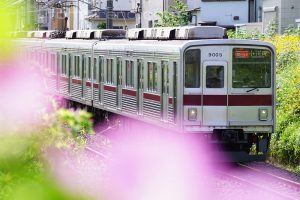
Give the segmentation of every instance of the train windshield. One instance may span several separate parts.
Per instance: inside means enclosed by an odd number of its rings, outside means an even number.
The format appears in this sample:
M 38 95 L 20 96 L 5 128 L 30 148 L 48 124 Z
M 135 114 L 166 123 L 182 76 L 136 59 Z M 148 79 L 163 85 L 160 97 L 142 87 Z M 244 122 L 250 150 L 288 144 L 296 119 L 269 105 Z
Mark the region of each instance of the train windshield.
M 272 64 L 271 53 L 269 50 L 263 49 L 238 48 L 237 48 L 234 48 L 233 51 L 232 77 L 232 88 L 271 88 L 271 68 Z

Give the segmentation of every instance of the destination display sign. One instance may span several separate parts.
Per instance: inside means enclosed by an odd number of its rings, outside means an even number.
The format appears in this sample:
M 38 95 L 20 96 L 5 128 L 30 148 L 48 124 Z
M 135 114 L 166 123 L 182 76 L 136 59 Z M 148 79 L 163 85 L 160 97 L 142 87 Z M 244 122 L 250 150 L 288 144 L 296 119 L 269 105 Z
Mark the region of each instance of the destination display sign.
M 235 48 L 233 54 L 235 59 L 252 59 L 256 58 L 259 59 L 263 58 L 270 57 L 270 53 L 271 54 L 269 50 L 261 49 L 251 49 Z

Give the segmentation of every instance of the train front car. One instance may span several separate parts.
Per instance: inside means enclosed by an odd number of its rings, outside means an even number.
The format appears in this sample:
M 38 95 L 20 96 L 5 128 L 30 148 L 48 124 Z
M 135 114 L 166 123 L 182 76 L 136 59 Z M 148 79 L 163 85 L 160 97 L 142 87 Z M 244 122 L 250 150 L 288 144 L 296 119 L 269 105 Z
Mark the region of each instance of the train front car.
M 195 42 L 187 46 L 182 52 L 183 62 L 184 85 L 183 106 L 183 128 L 185 132 L 194 133 L 202 133 L 206 135 L 211 143 L 222 145 L 222 154 L 221 158 L 229 157 L 231 160 L 240 162 L 258 160 L 265 160 L 268 152 L 269 140 L 275 126 L 275 91 L 274 87 L 275 75 L 275 62 L 274 49 L 270 44 L 258 41 L 240 40 L 212 40 L 204 44 Z

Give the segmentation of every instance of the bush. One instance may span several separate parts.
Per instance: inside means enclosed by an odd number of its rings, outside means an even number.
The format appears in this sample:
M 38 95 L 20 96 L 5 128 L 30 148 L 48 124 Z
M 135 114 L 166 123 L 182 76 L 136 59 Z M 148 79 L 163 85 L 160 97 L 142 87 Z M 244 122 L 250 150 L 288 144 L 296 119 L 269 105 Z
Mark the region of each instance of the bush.
M 299 62 L 300 44 L 300 37 L 297 35 L 293 35 L 287 34 L 289 35 L 276 35 L 273 37 L 264 39 L 264 41 L 265 41 L 272 43 L 276 48 L 277 57 L 276 55 L 277 62 L 277 71 L 280 70 L 284 69 L 285 67 L 297 64 Z
M 91 115 L 84 111 L 74 111 L 62 109 L 60 109 L 50 114 L 44 114 L 44 125 L 36 129 L 34 133 L 12 133 L 8 135 L 0 136 L 0 199 L 5 199 L 22 200 L 26 199 L 34 200 L 43 199 L 47 200 L 54 199 L 68 200 L 85 199 L 82 197 L 69 194 L 59 187 L 59 185 L 53 180 L 49 178 L 49 174 L 47 174 L 47 166 L 44 161 L 45 150 L 49 148 L 61 148 L 75 150 L 84 146 L 88 134 L 92 133 L 92 128 Z
M 296 29 L 290 26 L 286 29 L 283 35 L 276 34 L 277 27 L 277 23 L 271 23 L 265 34 L 261 34 L 254 32 L 249 32 L 241 30 L 235 31 L 229 31 L 228 34 L 229 38 L 236 39 L 258 39 L 272 43 L 276 49 L 276 56 L 277 60 L 276 67 L 277 76 L 276 85 L 277 100 L 276 111 L 276 132 L 272 135 L 270 149 L 270 155 L 272 160 L 285 165 L 290 166 L 296 171 L 300 172 L 300 96 L 300 63 L 299 59 L 300 47 L 300 29 Z

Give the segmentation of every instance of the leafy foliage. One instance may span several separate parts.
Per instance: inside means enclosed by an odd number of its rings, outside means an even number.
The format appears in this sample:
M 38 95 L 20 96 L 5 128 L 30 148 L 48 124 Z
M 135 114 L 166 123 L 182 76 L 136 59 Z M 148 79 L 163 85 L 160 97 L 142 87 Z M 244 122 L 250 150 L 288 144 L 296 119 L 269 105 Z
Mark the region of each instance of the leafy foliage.
M 270 24 L 268 29 L 265 34 L 261 34 L 239 30 L 235 32 L 232 31 L 228 33 L 229 38 L 236 39 L 258 39 L 272 43 L 276 48 L 276 57 L 277 61 L 276 66 L 277 79 L 276 86 L 277 99 L 276 122 L 276 132 L 272 135 L 270 151 L 271 160 L 289 166 L 296 170 L 300 171 L 300 62 L 299 58 L 300 48 L 300 29 L 290 26 L 285 30 L 283 35 L 276 34 L 278 25 L 274 22 Z
M 293 65 L 297 64 L 299 61 L 300 43 L 300 37 L 297 35 L 293 34 L 292 35 L 290 31 L 289 34 L 280 35 L 276 35 L 270 38 L 264 38 L 264 41 L 270 42 L 276 47 L 277 57 L 276 55 L 277 63 L 277 70 L 279 73 L 282 69 L 287 67 Z
M 170 6 L 170 11 L 165 11 L 157 14 L 160 18 L 160 20 L 154 25 L 157 27 L 167 27 L 180 26 L 184 26 L 188 25 L 189 20 L 189 16 L 188 9 L 187 5 L 185 4 L 180 0 L 175 0 L 175 5 Z
M 34 133 L 13 133 L 9 135 L 5 135 L 0 138 L 0 199 L 5 199 L 22 200 L 26 199 L 31 200 L 46 199 L 59 199 L 63 200 L 84 199 L 82 196 L 70 195 L 64 191 L 56 184 L 54 180 L 50 179 L 47 173 L 47 167 L 44 161 L 45 150 L 49 148 L 59 148 L 75 150 L 83 147 L 86 142 L 87 135 L 93 133 L 92 128 L 91 115 L 85 111 L 80 110 L 76 111 L 61 109 L 54 109 L 54 113 L 43 113 L 44 124 L 40 127 L 36 129 Z
M 228 38 L 233 39 L 258 39 L 263 38 L 263 34 L 259 33 L 261 32 L 255 31 L 251 31 L 251 32 L 240 29 L 235 30 L 237 31 L 229 30 L 227 32 Z
M 106 23 L 104 22 L 99 22 L 97 26 L 98 29 L 106 29 Z

